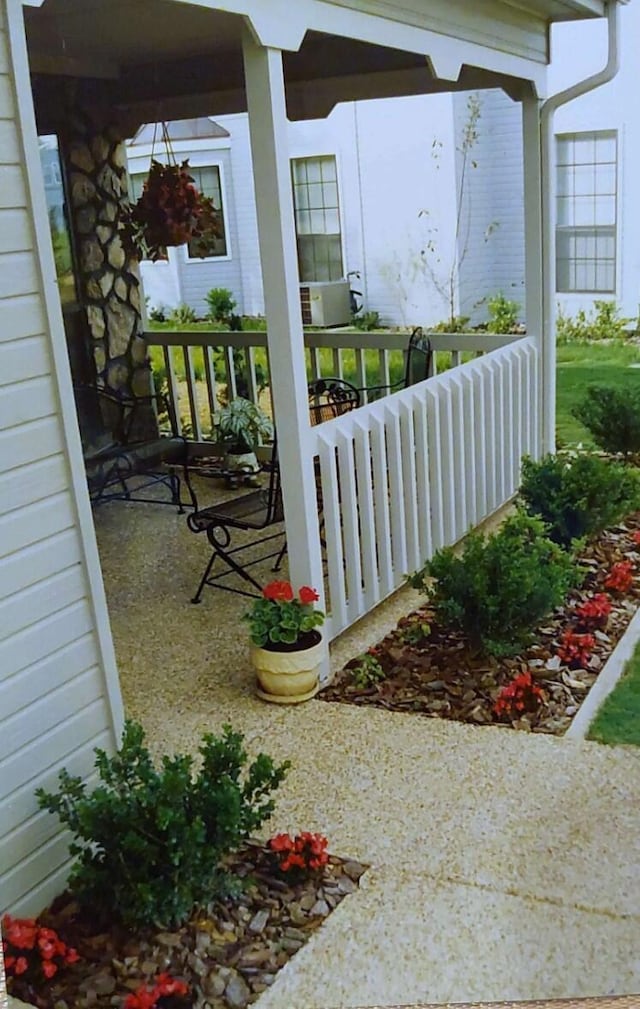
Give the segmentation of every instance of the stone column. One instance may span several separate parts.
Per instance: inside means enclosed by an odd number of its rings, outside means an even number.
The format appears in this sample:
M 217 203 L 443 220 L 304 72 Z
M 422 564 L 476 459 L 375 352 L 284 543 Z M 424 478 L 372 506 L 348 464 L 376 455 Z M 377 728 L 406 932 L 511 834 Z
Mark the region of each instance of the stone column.
M 75 250 L 78 297 L 85 309 L 92 354 L 99 383 L 115 390 L 124 390 L 144 395 L 150 390 L 150 373 L 142 331 L 140 308 L 140 279 L 138 261 L 125 253 L 118 230 L 120 206 L 128 200 L 124 138 L 102 110 L 75 107 L 65 120 L 65 132 L 60 137 L 60 149 L 67 179 L 68 209 Z

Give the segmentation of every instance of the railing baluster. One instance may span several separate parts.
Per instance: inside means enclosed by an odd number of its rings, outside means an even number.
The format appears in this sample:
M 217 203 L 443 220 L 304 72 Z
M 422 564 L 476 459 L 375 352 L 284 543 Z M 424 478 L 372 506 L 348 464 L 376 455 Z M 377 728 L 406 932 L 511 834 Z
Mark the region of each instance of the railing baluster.
M 321 376 L 320 352 L 318 348 L 312 347 L 310 351 L 311 380 L 318 380 Z
M 333 377 L 343 378 L 343 367 L 342 348 L 333 348 Z
M 248 389 L 248 399 L 258 406 L 259 396 L 255 362 L 255 350 L 252 346 L 245 349 L 245 366 Z
M 386 348 L 378 352 L 379 364 L 379 376 L 377 384 L 387 387 L 391 385 L 389 362 L 389 352 Z
M 208 402 L 210 414 L 211 437 L 213 433 L 215 422 L 215 415 L 217 410 L 216 387 L 215 366 L 213 360 L 213 351 L 211 347 L 203 347 L 205 379 L 207 387 Z
M 182 426 L 179 402 L 179 390 L 173 355 L 173 349 L 170 345 L 163 348 L 167 379 L 169 403 L 171 409 L 173 413 L 173 421 L 178 435 L 182 435 Z
M 228 401 L 237 397 L 238 393 L 237 388 L 233 350 L 231 346 L 224 347 L 224 357 L 227 386 L 227 397 Z
M 358 388 L 363 389 L 367 386 L 365 359 L 365 355 L 362 348 L 356 348 L 355 353 L 356 377 L 356 381 L 355 383 Z
M 460 366 L 462 362 L 461 353 L 459 350 L 453 350 L 451 353 L 451 367 L 455 368 Z
M 198 406 L 198 402 L 194 369 L 192 352 L 193 348 L 189 346 L 184 346 L 183 351 L 185 374 L 189 406 L 191 428 L 195 441 L 202 441 L 202 432 Z

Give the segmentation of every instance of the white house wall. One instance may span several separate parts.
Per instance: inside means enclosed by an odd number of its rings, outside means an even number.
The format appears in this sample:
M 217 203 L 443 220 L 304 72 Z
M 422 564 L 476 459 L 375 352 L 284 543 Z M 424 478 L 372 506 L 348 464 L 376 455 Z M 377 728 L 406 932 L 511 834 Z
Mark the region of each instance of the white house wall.
M 590 310 L 595 299 L 615 299 L 626 317 L 637 319 L 640 301 L 640 243 L 638 239 L 640 216 L 640 187 L 638 171 L 640 160 L 640 119 L 637 106 L 637 60 L 640 41 L 640 5 L 635 1 L 621 8 L 620 55 L 620 71 L 612 82 L 560 108 L 555 115 L 554 130 L 556 134 L 590 131 L 618 130 L 618 206 L 617 281 L 615 294 L 558 294 L 557 302 L 565 313 L 574 314 L 579 309 Z M 552 61 L 549 71 L 549 93 L 555 93 L 603 67 L 607 58 L 606 26 L 602 21 L 554 26 L 552 34 Z
M 87 777 L 93 768 L 93 746 L 112 749 L 121 726 L 122 712 L 108 621 L 86 487 L 53 260 L 21 22 L 22 8 L 12 0 L 0 0 L 0 363 L 0 711 L 0 911 L 37 912 L 63 887 L 67 864 L 68 836 L 61 831 L 57 818 L 38 809 L 33 790 L 38 786 L 55 787 L 60 767 Z
M 460 313 L 471 317 L 474 323 L 487 319 L 487 298 L 500 292 L 521 305 L 520 319 L 524 318 L 524 247 L 522 115 L 521 106 L 498 89 L 479 93 L 480 113 L 477 128 L 477 141 L 470 152 L 465 179 L 459 243 L 460 266 L 459 303 Z M 453 98 L 456 135 L 459 139 L 469 118 L 467 95 L 458 94 Z M 459 185 L 462 155 L 457 153 L 457 176 Z

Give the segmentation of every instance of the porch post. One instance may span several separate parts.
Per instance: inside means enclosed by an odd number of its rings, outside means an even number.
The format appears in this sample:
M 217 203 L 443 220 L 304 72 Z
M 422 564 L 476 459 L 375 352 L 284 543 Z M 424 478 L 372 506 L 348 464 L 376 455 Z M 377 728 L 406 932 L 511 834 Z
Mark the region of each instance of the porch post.
M 541 368 L 539 380 L 539 416 L 536 443 L 544 453 L 555 450 L 555 335 L 547 331 L 544 324 L 543 184 L 542 171 L 540 115 L 541 102 L 533 96 L 525 96 L 522 102 L 524 181 L 525 264 L 526 316 L 527 332 L 536 338 L 540 353 Z
M 287 538 L 290 577 L 295 586 L 306 584 L 315 587 L 323 598 L 323 580 L 313 460 L 310 451 L 310 428 L 304 348 L 288 145 L 288 129 L 281 50 L 260 46 L 245 29 L 243 50 L 263 284 L 264 288 L 272 399 L 277 431 Z

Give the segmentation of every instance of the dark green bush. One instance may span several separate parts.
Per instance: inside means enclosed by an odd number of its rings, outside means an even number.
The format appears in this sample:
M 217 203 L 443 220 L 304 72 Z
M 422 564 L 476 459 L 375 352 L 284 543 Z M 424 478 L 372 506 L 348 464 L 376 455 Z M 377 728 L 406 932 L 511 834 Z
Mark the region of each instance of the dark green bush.
M 539 463 L 527 458 L 523 460 L 520 496 L 528 513 L 542 518 L 549 528 L 549 536 L 556 543 L 568 548 L 574 540 L 593 535 L 620 521 L 627 515 L 640 508 L 640 474 L 621 464 L 604 460 L 595 455 L 584 454 L 575 457 L 545 456 Z
M 69 854 L 76 857 L 69 884 L 80 900 L 98 916 L 102 914 L 131 926 L 150 924 L 169 925 L 183 921 L 196 905 L 231 892 L 234 882 L 221 868 L 221 859 L 233 850 L 271 815 L 275 804 L 269 794 L 281 784 L 289 764 L 275 765 L 270 758 L 261 753 L 249 767 L 242 736 L 225 725 L 222 736 L 205 735 L 199 750 L 203 764 L 195 775 L 191 755 L 163 756 L 159 770 L 153 765 L 140 725 L 127 721 L 120 751 L 111 757 L 97 748 L 95 764 L 101 783 L 89 793 L 81 780 L 61 770 L 59 793 L 36 792 L 41 807 L 57 814 L 74 835 Z
M 232 314 L 236 306 L 236 302 L 231 291 L 227 288 L 219 287 L 210 289 L 205 296 L 209 310 L 209 318 L 218 322 L 227 320 Z
M 586 398 L 573 409 L 573 414 L 590 431 L 596 444 L 605 451 L 613 453 L 620 453 L 628 456 L 640 453 L 640 384 L 637 388 L 593 385 L 588 388 Z
M 569 588 L 575 581 L 575 566 L 572 558 L 547 538 L 545 525 L 541 520 L 519 512 L 507 519 L 497 532 L 487 538 L 476 532 L 470 533 L 465 540 L 462 554 L 458 557 L 452 548 L 442 549 L 411 581 L 415 588 L 425 588 L 439 621 L 448 628 L 462 630 L 472 646 L 485 653 L 500 656 L 515 652 L 528 641 L 531 630 L 563 600 Z M 427 577 L 435 579 L 435 583 L 426 582 Z

